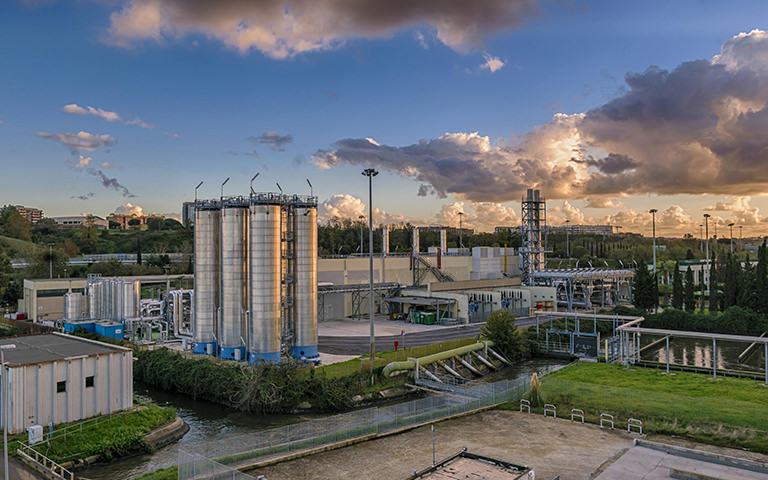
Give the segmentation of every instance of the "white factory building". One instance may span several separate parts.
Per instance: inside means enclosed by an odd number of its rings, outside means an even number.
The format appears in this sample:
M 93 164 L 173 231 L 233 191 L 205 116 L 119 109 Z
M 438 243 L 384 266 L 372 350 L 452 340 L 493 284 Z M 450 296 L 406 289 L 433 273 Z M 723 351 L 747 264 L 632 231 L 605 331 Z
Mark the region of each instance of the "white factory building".
M 47 334 L 0 338 L 0 345 L 15 345 L 15 348 L 4 350 L 5 365 L 2 371 L 1 384 L 7 382 L 10 413 L 9 433 L 19 433 L 34 425 L 46 426 L 72 422 L 99 415 L 107 414 L 130 408 L 133 401 L 132 362 L 132 351 L 127 348 L 63 334 Z

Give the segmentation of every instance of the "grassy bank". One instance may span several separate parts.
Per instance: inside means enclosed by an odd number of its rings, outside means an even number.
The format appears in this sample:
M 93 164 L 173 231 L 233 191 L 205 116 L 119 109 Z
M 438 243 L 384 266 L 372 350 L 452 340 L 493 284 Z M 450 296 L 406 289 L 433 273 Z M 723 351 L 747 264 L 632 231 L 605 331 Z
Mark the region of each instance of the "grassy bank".
M 542 389 L 545 401 L 557 406 L 558 416 L 568 418 L 572 408 L 584 410 L 587 421 L 598 424 L 601 412 L 615 416 L 616 428 L 626 428 L 628 417 L 642 420 L 645 433 L 681 436 L 712 444 L 736 446 L 768 454 L 768 390 L 754 380 L 730 378 L 712 379 L 705 375 L 686 373 L 667 375 L 660 371 L 638 368 L 629 370 L 621 366 L 582 362 L 544 378 Z M 509 407 L 516 410 L 517 404 Z
M 150 451 L 143 438 L 149 432 L 173 420 L 176 414 L 175 409 L 150 404 L 130 412 L 92 420 L 69 426 L 61 426 L 55 429 L 53 436 L 46 444 L 36 445 L 34 448 L 58 463 L 75 462 L 81 459 L 95 457 L 100 461 L 108 461 L 113 459 Z

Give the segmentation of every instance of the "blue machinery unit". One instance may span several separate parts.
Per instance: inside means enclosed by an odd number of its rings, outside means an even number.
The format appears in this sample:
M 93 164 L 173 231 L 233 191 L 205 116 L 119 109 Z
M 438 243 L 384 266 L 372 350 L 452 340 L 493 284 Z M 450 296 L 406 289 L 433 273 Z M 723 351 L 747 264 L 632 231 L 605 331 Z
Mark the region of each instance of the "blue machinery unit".
M 225 197 L 215 200 L 201 200 L 195 202 L 195 288 L 193 322 L 193 352 L 254 363 L 262 361 L 277 362 L 284 351 L 295 358 L 310 359 L 318 357 L 317 340 L 317 202 L 315 197 L 269 193 L 253 193 L 247 197 Z

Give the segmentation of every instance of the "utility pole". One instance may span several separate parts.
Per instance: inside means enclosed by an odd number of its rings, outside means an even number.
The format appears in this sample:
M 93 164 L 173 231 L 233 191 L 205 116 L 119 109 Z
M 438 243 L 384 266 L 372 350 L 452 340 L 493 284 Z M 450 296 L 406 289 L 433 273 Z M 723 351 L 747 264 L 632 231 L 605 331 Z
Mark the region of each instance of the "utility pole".
M 373 267 L 373 245 L 372 210 L 372 178 L 380 173 L 372 168 L 367 168 L 361 173 L 369 178 L 369 183 L 369 287 L 370 331 L 370 364 L 371 382 L 374 383 L 373 368 L 374 368 L 375 348 L 374 319 L 374 290 Z
M 655 209 L 648 210 L 652 215 L 652 224 L 653 246 L 653 272 L 654 282 L 657 287 L 657 283 L 658 285 L 656 258 L 656 245 L 655 222 L 655 214 L 659 210 Z M 657 309 L 656 303 L 658 303 L 658 297 L 656 300 L 654 307 L 654 311 L 658 310 Z
M 458 213 L 460 222 L 459 235 L 460 235 L 459 248 L 463 248 L 463 231 L 462 220 L 464 213 L 460 212 Z
M 360 254 L 362 257 L 363 253 L 363 221 L 365 218 L 363 214 L 358 217 L 360 221 Z
M 705 287 L 709 285 L 710 270 L 709 261 L 709 246 L 708 223 L 708 218 L 710 218 L 710 214 L 704 214 L 705 224 L 706 246 L 706 270 L 705 283 Z

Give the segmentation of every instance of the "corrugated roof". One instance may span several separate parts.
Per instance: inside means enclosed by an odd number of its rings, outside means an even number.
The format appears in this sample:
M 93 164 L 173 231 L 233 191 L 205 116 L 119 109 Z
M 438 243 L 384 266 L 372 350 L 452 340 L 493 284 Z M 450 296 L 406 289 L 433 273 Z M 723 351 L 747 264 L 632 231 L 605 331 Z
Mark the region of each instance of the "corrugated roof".
M 17 366 L 62 360 L 70 358 L 117 352 L 130 351 L 126 348 L 100 342 L 85 339 L 74 336 L 52 333 L 53 334 L 30 335 L 4 338 L 0 339 L 0 345 L 14 344 L 17 348 L 4 350 L 4 356 L 6 364 Z

